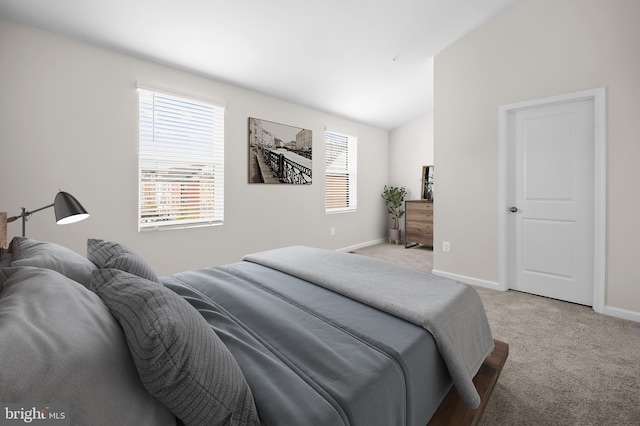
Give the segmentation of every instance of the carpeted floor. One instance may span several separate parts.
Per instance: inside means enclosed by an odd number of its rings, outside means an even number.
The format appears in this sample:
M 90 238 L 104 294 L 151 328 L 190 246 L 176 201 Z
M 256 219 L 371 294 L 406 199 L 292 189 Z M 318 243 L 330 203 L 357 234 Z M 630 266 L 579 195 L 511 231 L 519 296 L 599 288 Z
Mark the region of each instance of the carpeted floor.
M 514 291 L 501 292 L 483 288 L 475 287 L 483 301 L 494 337 L 510 344 L 509 357 L 480 424 L 485 425 L 640 425 L 640 324 L 595 313 L 590 307 L 570 303 Z M 407 249 L 400 245 L 379 244 L 355 250 L 355 253 L 379 258 L 427 271 L 432 270 L 432 251 L 422 247 Z

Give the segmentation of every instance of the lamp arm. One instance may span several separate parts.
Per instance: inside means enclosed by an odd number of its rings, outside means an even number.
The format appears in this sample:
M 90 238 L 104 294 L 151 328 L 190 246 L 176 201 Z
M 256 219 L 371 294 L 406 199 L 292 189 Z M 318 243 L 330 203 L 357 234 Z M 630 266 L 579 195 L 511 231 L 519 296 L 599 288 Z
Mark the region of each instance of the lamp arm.
M 34 210 L 27 212 L 22 213 L 26 215 L 28 215 L 27 216 L 40 211 L 54 206 L 55 203 L 51 203 L 51 204 Z
M 9 217 L 7 219 L 7 223 L 9 223 L 24 217 L 27 216 L 28 216 L 29 212 L 26 212 L 25 208 L 22 207 L 22 212 L 20 215 Z
M 9 223 L 21 218 L 30 216 L 33 213 L 39 212 L 40 211 L 54 206 L 54 203 L 31 211 L 27 211 L 23 208 L 22 207 L 22 212 L 20 215 L 9 217 L 7 219 L 7 223 Z
M 55 203 L 30 211 L 26 211 L 24 207 L 21 208 L 22 212 L 20 215 L 7 218 L 7 223 L 12 222 L 22 217 L 22 236 L 24 237 L 26 234 L 25 227 L 26 229 L 26 222 L 30 216 L 32 214 L 48 208 L 53 207 Z

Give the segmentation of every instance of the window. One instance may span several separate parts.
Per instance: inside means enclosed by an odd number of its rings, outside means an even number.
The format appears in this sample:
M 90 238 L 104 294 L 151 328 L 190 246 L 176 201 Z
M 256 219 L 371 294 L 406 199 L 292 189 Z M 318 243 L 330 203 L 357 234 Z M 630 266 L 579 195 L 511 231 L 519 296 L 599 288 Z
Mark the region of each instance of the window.
M 325 134 L 325 166 L 326 172 L 325 195 L 325 208 L 327 213 L 353 211 L 357 209 L 357 138 L 327 131 Z
M 222 224 L 224 217 L 224 107 L 196 100 L 139 88 L 139 230 L 183 228 L 187 227 Z

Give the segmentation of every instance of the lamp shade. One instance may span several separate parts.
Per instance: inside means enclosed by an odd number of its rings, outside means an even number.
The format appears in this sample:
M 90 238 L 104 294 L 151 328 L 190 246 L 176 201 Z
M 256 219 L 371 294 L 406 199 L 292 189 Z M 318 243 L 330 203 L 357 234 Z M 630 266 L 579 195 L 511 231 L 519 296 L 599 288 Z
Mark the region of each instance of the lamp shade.
M 54 207 L 57 224 L 67 224 L 77 222 L 85 219 L 89 217 L 88 213 L 75 197 L 66 192 L 60 191 L 56 196 L 54 202 Z

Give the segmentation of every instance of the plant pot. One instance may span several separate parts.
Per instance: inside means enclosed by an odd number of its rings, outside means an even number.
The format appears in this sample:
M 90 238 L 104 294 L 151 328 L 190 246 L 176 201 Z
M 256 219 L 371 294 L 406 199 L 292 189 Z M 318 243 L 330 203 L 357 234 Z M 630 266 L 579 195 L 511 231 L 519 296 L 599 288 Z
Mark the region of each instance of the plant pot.
M 389 244 L 393 243 L 394 241 L 396 245 L 400 243 L 401 239 L 401 229 L 389 229 Z

